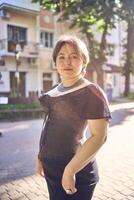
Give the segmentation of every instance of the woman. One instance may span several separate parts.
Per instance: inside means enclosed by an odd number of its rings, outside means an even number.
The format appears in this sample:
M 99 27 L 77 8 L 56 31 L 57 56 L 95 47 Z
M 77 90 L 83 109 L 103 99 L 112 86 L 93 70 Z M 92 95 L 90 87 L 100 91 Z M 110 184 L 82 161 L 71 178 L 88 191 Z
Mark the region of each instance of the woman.
M 95 155 L 106 140 L 107 134 L 108 120 L 111 116 L 108 107 L 107 101 L 101 89 L 96 85 L 90 82 L 84 78 L 85 70 L 89 60 L 88 51 L 85 44 L 78 38 L 70 36 L 62 36 L 57 42 L 53 52 L 53 60 L 62 82 L 57 86 L 45 94 L 39 99 L 44 109 L 47 117 L 45 125 L 43 129 L 40 141 L 40 149 L 38 159 L 38 171 L 40 175 L 45 176 L 47 183 L 50 199 L 51 200 L 90 200 L 92 197 L 94 189 L 98 181 L 98 172 L 95 159 Z M 91 135 L 88 139 L 84 140 L 84 134 L 87 128 L 89 128 Z

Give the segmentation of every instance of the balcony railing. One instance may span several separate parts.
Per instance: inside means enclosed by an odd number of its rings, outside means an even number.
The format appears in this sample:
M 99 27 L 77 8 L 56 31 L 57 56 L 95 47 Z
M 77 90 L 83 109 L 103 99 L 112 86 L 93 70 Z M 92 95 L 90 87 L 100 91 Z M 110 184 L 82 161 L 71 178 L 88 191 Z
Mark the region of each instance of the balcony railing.
M 16 49 L 16 45 L 18 45 L 19 44 L 23 52 L 22 55 L 24 57 L 37 57 L 38 55 L 38 44 L 35 42 L 25 42 L 21 41 L 17 42 L 17 43 L 12 40 L 11 40 L 4 39 L 0 40 L 0 55 L 13 55 L 11 54 L 15 53 Z

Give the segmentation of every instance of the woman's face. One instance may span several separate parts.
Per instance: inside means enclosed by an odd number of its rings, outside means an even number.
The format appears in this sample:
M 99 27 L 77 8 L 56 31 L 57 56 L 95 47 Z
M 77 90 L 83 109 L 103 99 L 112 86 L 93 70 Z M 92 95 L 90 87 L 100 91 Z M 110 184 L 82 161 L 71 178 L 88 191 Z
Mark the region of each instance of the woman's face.
M 82 58 L 76 51 L 73 47 L 72 45 L 66 43 L 66 44 L 63 45 L 60 50 L 57 56 L 56 61 L 56 67 L 58 71 L 58 72 L 61 76 L 61 77 L 65 78 L 69 79 L 67 78 L 72 78 L 80 75 L 82 71 L 83 65 L 84 67 L 84 62 Z

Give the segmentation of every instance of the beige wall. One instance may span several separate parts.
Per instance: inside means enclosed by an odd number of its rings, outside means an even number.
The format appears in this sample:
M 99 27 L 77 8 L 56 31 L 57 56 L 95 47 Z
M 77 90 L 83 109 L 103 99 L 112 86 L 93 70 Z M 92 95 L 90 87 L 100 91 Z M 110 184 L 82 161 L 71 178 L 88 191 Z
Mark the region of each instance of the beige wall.
M 34 16 L 21 13 L 21 14 L 18 12 L 14 12 L 10 11 L 10 18 L 9 20 L 5 20 L 5 25 L 11 24 L 12 25 L 24 27 L 28 29 L 28 41 L 36 41 L 36 17 Z M 6 35 L 7 37 L 7 33 L 6 31 Z
M 21 72 L 26 71 L 24 72 L 36 71 L 37 73 L 37 66 L 31 65 L 29 63 L 27 58 L 20 57 L 21 64 L 19 66 L 19 71 L 23 71 Z M 7 57 L 6 60 L 6 67 L 8 71 L 15 71 L 16 69 L 16 64 L 15 57 L 13 56 L 9 56 L 11 57 Z
M 0 39 L 5 39 L 6 37 L 6 24 L 7 20 L 2 20 L 2 18 L 0 18 Z
M 50 62 L 51 64 L 52 58 L 52 53 L 53 49 L 51 48 L 47 48 L 40 46 L 39 49 L 39 66 L 42 73 L 45 72 L 52 72 L 51 66 Z M 40 15 L 40 32 L 41 30 L 51 32 L 55 34 L 55 29 L 54 16 L 52 12 L 44 10 L 41 10 Z

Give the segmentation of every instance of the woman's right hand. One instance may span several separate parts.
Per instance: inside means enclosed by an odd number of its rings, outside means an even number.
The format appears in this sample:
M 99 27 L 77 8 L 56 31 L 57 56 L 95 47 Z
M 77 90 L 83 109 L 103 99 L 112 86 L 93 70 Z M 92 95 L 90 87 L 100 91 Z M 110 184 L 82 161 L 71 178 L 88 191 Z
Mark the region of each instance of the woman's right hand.
M 37 157 L 37 166 L 38 174 L 42 176 L 43 178 L 45 176 L 42 164 L 42 163 Z

